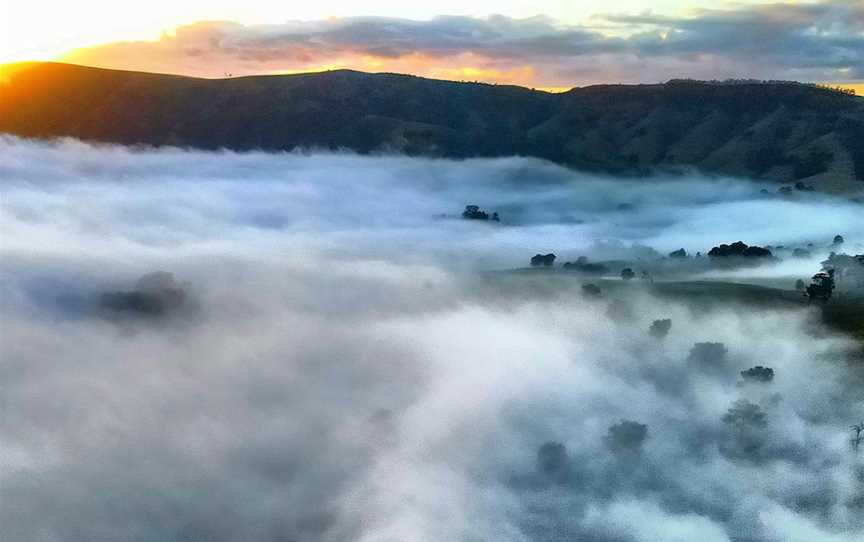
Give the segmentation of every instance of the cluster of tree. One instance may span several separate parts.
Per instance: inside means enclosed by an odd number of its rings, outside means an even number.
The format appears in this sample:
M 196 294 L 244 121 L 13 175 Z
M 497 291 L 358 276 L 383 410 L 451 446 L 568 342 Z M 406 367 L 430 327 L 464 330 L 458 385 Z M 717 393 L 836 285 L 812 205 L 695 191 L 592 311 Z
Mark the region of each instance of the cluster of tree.
M 738 241 L 731 244 L 723 244 L 713 247 L 708 253 L 709 257 L 716 258 L 770 258 L 774 256 L 769 249 L 757 246 L 750 246 L 741 241 Z
M 649 435 L 648 426 L 631 420 L 622 419 L 617 423 L 611 425 L 604 436 L 603 441 L 608 450 L 617 454 L 634 454 L 640 452 Z M 555 441 L 548 441 L 540 446 L 536 455 L 536 467 L 538 472 L 547 477 L 563 482 L 571 473 L 571 460 L 567 448 L 563 443 Z
M 750 381 L 767 383 L 772 381 L 774 377 L 774 371 L 771 367 L 756 366 L 741 372 L 740 373 L 743 379 Z
M 747 152 L 744 158 L 745 164 L 757 174 L 761 175 L 776 167 L 791 168 L 794 185 L 781 187 L 777 192 L 782 195 L 791 194 L 793 190 L 797 191 L 812 192 L 816 190 L 813 186 L 805 184 L 800 180 L 828 171 L 835 157 L 833 151 L 821 146 L 813 146 L 805 153 L 788 153 L 779 146 L 770 144 L 765 146 L 756 147 Z M 769 194 L 768 189 L 762 189 L 763 194 Z
M 687 362 L 689 366 L 702 372 L 717 375 L 725 372 L 727 363 L 728 348 L 721 342 L 703 342 L 694 344 L 688 355 Z M 739 372 L 743 380 L 752 382 L 769 383 L 774 379 L 775 373 L 772 368 L 758 365 Z M 664 320 L 657 320 L 658 328 L 665 328 Z M 652 325 L 652 333 L 655 325 Z
M 544 254 L 537 254 L 531 258 L 530 263 L 531 267 L 538 267 L 542 266 L 547 267 L 552 267 L 556 258 L 556 255 L 552 253 Z
M 603 275 L 608 274 L 612 271 L 608 267 L 602 264 L 589 262 L 587 257 L 581 256 L 574 262 L 565 262 L 562 268 L 586 274 L 597 275 Z
M 100 298 L 100 304 L 103 308 L 114 312 L 132 314 L 143 316 L 161 316 L 179 308 L 186 301 L 187 295 L 184 287 L 175 281 L 173 274 L 162 271 L 157 271 L 143 276 L 137 281 L 133 290 L 109 292 L 102 294 Z
M 675 259 L 682 259 L 687 258 L 688 254 L 684 248 L 682 248 L 675 251 L 669 253 L 669 257 Z
M 846 95 L 853 96 L 857 96 L 856 90 L 853 88 L 840 86 L 840 85 L 831 86 L 826 84 L 814 83 L 813 86 L 821 89 L 835 92 Z
M 485 211 L 481 210 L 478 205 L 466 205 L 465 209 L 462 214 L 462 219 L 477 220 L 485 220 L 500 221 L 498 213 L 494 211 L 491 215 Z
M 791 195 L 794 191 L 801 192 L 815 192 L 815 187 L 806 184 L 800 181 L 799 181 L 790 186 L 784 186 L 778 189 L 778 193 L 782 195 Z
M 686 78 L 676 78 L 668 80 L 666 84 L 671 85 L 695 84 L 719 86 L 763 85 L 774 85 L 797 86 L 809 87 L 850 96 L 855 96 L 857 91 L 853 88 L 838 85 L 831 85 L 820 83 L 812 83 L 784 80 L 764 80 L 752 78 L 729 78 L 722 80 L 702 80 Z

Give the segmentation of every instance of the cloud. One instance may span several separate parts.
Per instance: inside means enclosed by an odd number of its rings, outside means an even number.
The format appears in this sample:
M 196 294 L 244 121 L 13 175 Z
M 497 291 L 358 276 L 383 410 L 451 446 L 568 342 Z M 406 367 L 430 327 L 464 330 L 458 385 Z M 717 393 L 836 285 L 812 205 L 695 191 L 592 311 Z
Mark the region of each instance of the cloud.
M 402 71 L 426 76 L 472 79 L 550 87 L 599 82 L 655 82 L 676 77 L 714 78 L 737 77 L 777 78 L 817 81 L 852 81 L 864 79 L 864 8 L 853 0 L 826 0 L 812 4 L 772 4 L 697 11 L 691 15 L 675 17 L 647 14 L 594 15 L 595 25 L 565 25 L 545 16 L 518 19 L 497 15 L 487 17 L 441 16 L 425 21 L 379 17 L 355 17 L 265 25 L 244 25 L 228 22 L 201 22 L 184 26 L 154 42 L 115 43 L 71 52 L 65 59 L 86 64 L 218 77 L 230 72 L 236 75 L 303 71 L 340 67 L 374 71 Z
M 686 208 L 711 216 L 717 230 L 690 237 L 701 246 L 723 236 L 749 213 L 729 213 L 737 204 L 759 204 L 748 241 L 794 240 L 842 226 L 849 247 L 861 242 L 860 206 L 813 195 L 811 200 L 762 199 L 758 185 L 736 180 L 689 178 L 616 181 L 523 158 L 453 161 L 343 154 L 188 152 L 175 149 L 136 150 L 68 141 L 41 143 L 0 139 L 0 277 L 0 406 L 0 521 L 5 541 L 300 540 L 552 540 L 560 537 L 612 542 L 703 537 L 709 540 L 857 539 L 864 531 L 860 458 L 849 450 L 847 426 L 861 417 L 860 368 L 845 361 L 853 344 L 818 327 L 811 309 L 748 309 L 734 304 L 708 308 L 652 296 L 636 284 L 617 300 L 632 307 L 630 319 L 614 320 L 606 315 L 616 293 L 604 284 L 603 297 L 587 300 L 578 293 L 583 282 L 487 271 L 522 265 L 538 250 L 557 250 L 563 257 L 645 254 L 639 243 L 675 247 L 690 229 Z M 139 277 L 155 270 L 171 271 L 194 306 L 155 318 L 107 318 L 94 308 L 101 292 L 133 289 Z M 727 452 L 742 436 L 723 417 L 741 401 L 758 406 L 764 425 L 748 429 L 761 447 Z M 689 370 L 686 361 L 694 343 L 723 342 L 728 374 Z M 538 452 L 547 441 L 564 446 L 567 468 L 553 476 L 538 467 Z M 501 225 L 455 218 L 467 202 L 502 211 Z M 738 386 L 739 371 L 768 362 L 777 373 L 769 384 Z M 647 333 L 652 320 L 670 317 L 673 329 L 662 342 Z M 625 449 L 610 450 L 609 435 L 624 436 Z

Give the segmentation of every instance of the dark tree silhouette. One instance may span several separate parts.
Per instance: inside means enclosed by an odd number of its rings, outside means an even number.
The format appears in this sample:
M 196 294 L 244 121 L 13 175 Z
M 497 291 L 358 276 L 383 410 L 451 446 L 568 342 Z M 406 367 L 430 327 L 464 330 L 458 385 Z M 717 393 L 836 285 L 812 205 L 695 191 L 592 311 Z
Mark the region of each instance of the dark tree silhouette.
M 119 313 L 126 313 L 130 315 L 149 316 L 161 316 L 180 307 L 184 303 L 186 296 L 184 286 L 175 282 L 173 274 L 161 271 L 146 274 L 137 281 L 134 290 L 109 292 L 102 294 L 100 298 L 100 304 L 102 308 Z
M 843 237 L 843 236 L 838 234 L 834 237 L 833 241 L 833 245 L 837 246 L 838 245 L 842 245 L 845 241 Z
M 741 429 L 750 428 L 763 428 L 767 427 L 767 422 L 765 413 L 759 406 L 744 399 L 740 399 L 727 411 L 722 418 L 723 422 L 735 428 Z
M 549 267 L 553 266 L 556 258 L 555 254 L 551 253 L 545 255 L 537 254 L 531 258 L 530 263 L 532 267 L 536 267 L 541 266 Z
M 683 248 L 682 248 L 677 250 L 670 253 L 669 252 L 669 257 L 673 258 L 682 259 L 687 257 L 687 253 L 685 249 Z
M 582 285 L 582 290 L 583 294 L 587 297 L 592 297 L 596 298 L 601 296 L 601 289 L 594 284 L 589 284 Z
M 830 269 L 826 272 L 822 272 L 818 273 L 812 277 L 812 282 L 805 290 L 805 294 L 810 302 L 815 301 L 825 303 L 830 299 L 835 288 L 834 269 Z
M 672 323 L 671 319 L 659 319 L 653 321 L 649 329 L 650 335 L 656 338 L 661 339 L 667 336 L 671 329 Z
M 634 271 L 630 268 L 624 268 L 621 272 L 621 278 L 626 281 L 632 280 L 635 276 L 635 275 Z
M 795 285 L 795 289 L 798 291 L 804 292 L 806 289 L 806 283 L 801 279 L 797 279 Z
M 605 275 L 610 273 L 611 271 L 608 266 L 598 263 L 592 263 L 588 262 L 586 257 L 583 256 L 578 258 L 576 262 L 565 262 L 562 268 L 572 271 L 576 271 L 580 273 L 592 275 Z
M 741 376 L 746 380 L 756 382 L 767 383 L 772 381 L 774 377 L 774 371 L 771 367 L 756 366 L 740 372 Z
M 850 427 L 854 434 L 851 440 L 852 448 L 857 451 L 859 448 L 861 443 L 864 438 L 861 433 L 864 433 L 864 422 L 859 423 Z
M 700 343 L 695 343 L 688 355 L 687 361 L 690 366 L 697 368 L 701 370 L 715 373 L 722 371 L 725 367 L 726 356 L 728 351 L 724 344 L 720 342 L 704 342 Z
M 767 415 L 761 407 L 745 399 L 738 399 L 721 418 L 727 430 L 725 437 L 718 444 L 718 448 L 721 454 L 730 459 L 760 463 L 771 459 L 772 453 L 767 432 L 768 424 Z
M 465 209 L 462 214 L 462 219 L 477 220 L 490 220 L 498 222 L 500 219 L 498 212 L 493 212 L 491 216 L 487 212 L 482 210 L 476 205 L 466 205 Z
M 543 444 L 539 449 L 537 453 L 537 467 L 538 471 L 547 476 L 559 477 L 567 474 L 569 467 L 569 456 L 566 448 L 562 443 L 549 441 Z
M 610 426 L 607 433 L 604 437 L 604 442 L 609 450 L 615 452 L 635 452 L 640 450 L 648 435 L 648 429 L 647 425 L 632 421 L 622 419 L 619 423 Z
M 709 257 L 716 258 L 729 258 L 733 257 L 754 258 L 768 258 L 772 257 L 771 251 L 766 248 L 755 246 L 749 246 L 741 241 L 737 241 L 729 245 L 723 244 L 712 248 L 708 253 Z

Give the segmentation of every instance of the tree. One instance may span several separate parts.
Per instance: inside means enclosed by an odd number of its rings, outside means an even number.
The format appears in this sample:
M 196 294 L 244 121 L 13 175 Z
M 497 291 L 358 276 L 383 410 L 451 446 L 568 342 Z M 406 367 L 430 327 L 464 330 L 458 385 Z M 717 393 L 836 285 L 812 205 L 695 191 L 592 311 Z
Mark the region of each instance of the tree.
M 823 271 L 827 271 L 834 270 L 834 278 L 837 289 L 843 291 L 847 291 L 859 289 L 864 289 L 864 255 L 850 256 L 846 254 L 839 254 L 832 252 L 829 256 L 829 258 L 821 263 Z
M 555 477 L 560 477 L 566 475 L 569 465 L 569 456 L 566 448 L 562 443 L 550 441 L 545 443 L 538 449 L 536 461 L 538 470 L 545 475 Z
M 670 253 L 669 254 L 669 258 L 683 259 L 687 257 L 687 254 L 686 249 L 682 248 L 677 250 Z
M 864 437 L 861 433 L 864 433 L 864 422 L 854 425 L 849 428 L 856 434 L 852 437 L 851 442 L 853 449 L 857 451 Z
M 649 329 L 649 334 L 654 337 L 660 339 L 665 338 L 668 334 L 671 329 L 672 323 L 671 319 L 659 319 L 653 321 Z
M 838 245 L 842 245 L 845 241 L 843 237 L 843 236 L 838 234 L 834 237 L 833 241 L 833 245 L 837 246 Z
M 480 210 L 479 206 L 475 205 L 467 205 L 461 216 L 465 219 L 480 220 L 489 220 L 489 215 L 485 212 Z
M 805 282 L 801 279 L 797 279 L 795 285 L 795 289 L 798 291 L 804 292 L 806 290 L 806 286 Z
M 766 415 L 759 405 L 757 405 L 745 399 L 740 399 L 729 409 L 722 419 L 724 423 L 736 428 L 763 428 L 767 427 Z
M 621 272 L 621 278 L 626 281 L 632 280 L 635 276 L 635 275 L 634 271 L 630 268 L 624 268 Z
M 768 424 L 767 415 L 761 407 L 745 399 L 738 399 L 721 418 L 728 430 L 727 438 L 721 441 L 718 446 L 720 453 L 731 459 L 741 459 L 754 462 L 761 462 L 770 458 L 770 451 L 767 447 L 768 441 L 766 431 Z
M 583 294 L 587 297 L 601 297 L 601 289 L 594 284 L 589 284 L 582 285 L 582 290 Z
M 812 277 L 812 282 L 805 290 L 805 294 L 810 302 L 816 301 L 824 303 L 830 299 L 835 288 L 834 269 L 830 269 L 826 272 L 822 272 L 818 273 Z
M 746 380 L 756 382 L 767 383 L 772 381 L 774 377 L 774 371 L 771 367 L 756 366 L 740 372 L 741 376 Z
M 700 343 L 695 343 L 688 355 L 687 361 L 690 366 L 696 367 L 704 371 L 716 373 L 725 368 L 727 349 L 722 342 L 702 342 Z
M 599 275 L 605 275 L 611 272 L 608 266 L 598 263 L 594 263 L 588 262 L 584 256 L 579 258 L 576 262 L 565 262 L 563 266 L 566 270 L 576 271 L 584 274 Z
M 129 291 L 119 291 L 103 293 L 100 298 L 101 308 L 120 313 L 142 316 L 162 316 L 180 307 L 186 299 L 186 286 L 176 282 L 172 273 L 159 271 L 146 274 L 137 281 L 133 290 Z
M 648 426 L 634 421 L 626 420 L 621 419 L 620 422 L 609 427 L 607 433 L 603 439 L 608 449 L 614 452 L 636 452 L 640 450 L 648 435 Z
M 536 267 L 541 266 L 549 267 L 553 266 L 556 258 L 556 254 L 551 253 L 543 255 L 541 254 L 537 254 L 531 258 L 530 263 L 532 267 Z

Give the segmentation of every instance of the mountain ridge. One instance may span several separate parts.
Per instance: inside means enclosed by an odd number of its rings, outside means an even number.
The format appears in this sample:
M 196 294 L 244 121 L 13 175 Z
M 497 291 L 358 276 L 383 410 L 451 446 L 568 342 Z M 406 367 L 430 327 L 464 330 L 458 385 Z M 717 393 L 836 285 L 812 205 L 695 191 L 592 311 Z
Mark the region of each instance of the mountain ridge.
M 835 91 L 793 82 L 711 82 L 680 80 L 648 85 L 591 85 L 556 94 L 517 86 L 435 80 L 411 75 L 340 70 L 312 73 L 207 79 L 51 63 L 24 63 L 0 66 L 0 132 L 31 138 L 73 137 L 97 142 L 237 150 L 286 150 L 299 147 L 355 150 L 360 153 L 401 152 L 410 155 L 460 158 L 517 155 L 534 156 L 579 169 L 625 175 L 645 175 L 659 170 L 696 169 L 704 172 L 810 185 L 829 192 L 860 191 L 864 186 L 864 100 Z

